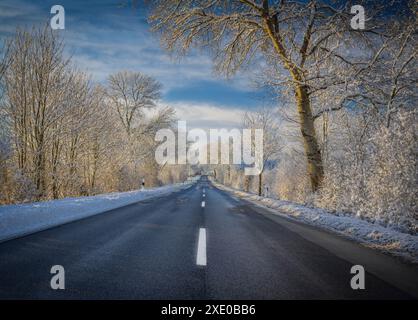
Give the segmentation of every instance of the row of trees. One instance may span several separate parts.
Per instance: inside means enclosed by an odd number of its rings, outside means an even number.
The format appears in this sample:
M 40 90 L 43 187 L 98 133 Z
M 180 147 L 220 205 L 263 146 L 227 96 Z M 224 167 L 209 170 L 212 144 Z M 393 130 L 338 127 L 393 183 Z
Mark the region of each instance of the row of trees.
M 417 143 L 416 136 L 417 68 L 416 1 L 319 1 L 256 0 L 206 1 L 162 0 L 154 2 L 150 21 L 156 32 L 160 32 L 163 42 L 172 53 L 183 55 L 193 48 L 203 48 L 212 54 L 216 70 L 229 77 L 244 66 L 259 84 L 270 89 L 273 94 L 273 104 L 279 104 L 281 117 L 274 126 L 270 117 L 263 116 L 263 111 L 258 112 L 255 119 L 246 119 L 243 125 L 266 125 L 269 129 L 265 142 L 265 150 L 274 149 L 274 161 L 265 161 L 276 164 L 255 179 L 244 176 L 242 168 L 235 166 L 220 166 L 216 169 L 217 179 L 228 184 L 262 194 L 268 189 L 270 194 L 283 199 L 312 203 L 329 209 L 350 212 L 362 217 L 413 232 L 418 232 L 417 202 Z M 350 24 L 350 9 L 353 4 L 365 6 L 367 19 L 365 30 L 352 30 Z M 271 137 L 281 136 L 281 143 L 275 138 Z
M 174 119 L 174 111 L 170 108 L 157 108 L 156 103 L 160 96 L 161 85 L 154 79 L 138 72 L 120 72 L 110 76 L 105 86 L 94 84 L 85 73 L 79 71 L 64 53 L 64 43 L 48 28 L 30 30 L 18 30 L 15 36 L 4 44 L 1 67 L 0 144 L 0 203 L 38 200 L 91 194 L 113 191 L 123 191 L 138 188 L 144 177 L 147 187 L 184 180 L 186 172 L 180 167 L 160 168 L 154 159 L 154 133 L 161 127 L 170 127 Z
M 413 232 L 418 231 L 416 194 L 417 174 L 416 104 L 417 100 L 416 55 L 416 1 L 373 2 L 369 1 L 344 1 L 230 0 L 161 0 L 151 2 L 150 22 L 156 32 L 160 32 L 167 49 L 181 55 L 196 47 L 208 50 L 213 56 L 216 70 L 228 77 L 244 66 L 259 85 L 270 89 L 273 104 L 281 106 L 272 114 L 267 108 L 249 113 L 243 119 L 243 127 L 264 128 L 264 147 L 263 172 L 257 177 L 246 177 L 241 166 L 218 166 L 214 168 L 218 180 L 230 185 L 260 194 L 317 205 L 340 212 L 345 211 L 372 220 Z M 160 83 L 141 73 L 123 72 L 110 76 L 105 86 L 95 85 L 64 56 L 62 43 L 49 30 L 18 31 L 12 42 L 4 46 L 0 68 L 1 89 L 0 136 L 1 203 L 137 188 L 143 176 L 152 185 L 185 179 L 187 166 L 159 166 L 154 160 L 154 134 L 160 127 L 169 128 L 175 116 L 172 108 L 156 108 L 156 102 L 160 96 Z M 368 18 L 365 30 L 351 30 L 350 25 L 350 7 L 354 4 L 364 4 Z

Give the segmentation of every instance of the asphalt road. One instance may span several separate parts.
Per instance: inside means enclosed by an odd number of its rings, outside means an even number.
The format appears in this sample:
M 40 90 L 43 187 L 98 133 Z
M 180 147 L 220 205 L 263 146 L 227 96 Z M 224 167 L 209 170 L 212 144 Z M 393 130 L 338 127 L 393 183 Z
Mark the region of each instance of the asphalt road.
M 413 299 L 418 297 L 418 271 L 416 266 L 409 265 L 330 233 L 271 214 L 268 210 L 235 198 L 213 186 L 204 178 L 191 188 L 166 196 L 143 201 L 98 215 L 6 242 L 0 243 L 0 299 L 229 299 Z M 355 264 L 363 265 L 366 271 L 364 290 L 352 290 L 350 284 L 350 269 Z M 53 265 L 62 265 L 65 269 L 65 290 L 52 290 L 50 286 L 51 275 L 50 270 Z

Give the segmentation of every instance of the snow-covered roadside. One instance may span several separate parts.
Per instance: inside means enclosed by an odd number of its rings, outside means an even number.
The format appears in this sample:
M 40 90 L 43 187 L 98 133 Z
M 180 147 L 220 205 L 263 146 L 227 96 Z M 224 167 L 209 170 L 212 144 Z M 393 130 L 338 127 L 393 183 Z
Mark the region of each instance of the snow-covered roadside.
M 218 183 L 212 180 L 212 183 L 218 188 L 227 191 L 240 198 L 251 201 L 257 204 L 270 208 L 272 213 L 287 217 L 329 230 L 345 236 L 366 246 L 374 248 L 393 255 L 401 257 L 406 260 L 413 263 L 418 264 L 418 236 L 403 233 L 350 216 L 333 214 L 323 209 L 306 207 L 302 205 L 286 201 L 263 197 L 231 188 Z
M 10 239 L 46 229 L 94 215 L 113 209 L 131 204 L 140 201 L 167 194 L 188 188 L 193 184 L 195 180 L 191 180 L 185 183 L 182 183 L 155 188 L 125 192 L 118 192 L 85 197 L 69 198 L 24 204 L 8 205 L 0 206 L 0 241 Z

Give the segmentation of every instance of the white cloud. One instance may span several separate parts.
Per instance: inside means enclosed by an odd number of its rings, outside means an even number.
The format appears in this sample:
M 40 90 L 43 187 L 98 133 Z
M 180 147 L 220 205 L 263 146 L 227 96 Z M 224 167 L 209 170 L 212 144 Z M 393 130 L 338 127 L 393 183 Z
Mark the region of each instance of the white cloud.
M 237 108 L 232 108 L 228 106 L 215 105 L 202 103 L 180 102 L 170 103 L 163 103 L 162 101 L 161 105 L 169 105 L 175 109 L 178 120 L 187 121 L 187 126 L 190 128 L 214 129 L 223 128 L 240 128 L 241 126 L 242 118 L 245 112 L 243 109 Z
M 40 11 L 38 7 L 30 3 L 18 0 L 3 0 L 0 4 L 0 17 L 3 18 L 14 18 L 30 16 L 33 18 L 33 14 L 40 14 Z
M 207 81 L 220 82 L 219 77 L 214 75 L 210 56 L 206 53 L 201 51 L 194 51 L 181 59 L 172 59 L 167 52 L 160 48 L 160 43 L 158 35 L 150 33 L 149 27 L 144 21 L 144 17 L 131 12 L 102 9 L 99 14 L 100 19 L 88 19 L 88 14 L 72 14 L 68 11 L 66 17 L 66 29 L 59 32 L 65 42 L 67 53 L 72 56 L 73 61 L 78 69 L 91 74 L 94 81 L 104 82 L 109 74 L 124 70 L 140 71 L 154 77 L 163 84 L 163 95 L 174 89 L 188 87 L 193 88 L 197 83 Z M 28 4 L 28 1 L 16 0 L 3 0 L 0 4 L 0 16 L 10 17 L 0 22 L 0 34 L 11 34 L 17 26 L 41 25 L 47 21 L 50 16 L 49 11 L 39 4 Z M 222 85 L 228 86 L 242 92 L 254 91 L 246 73 L 241 73 L 229 81 L 222 81 Z M 214 118 L 205 122 L 216 123 L 219 119 Z M 96 8 L 92 5 L 88 9 L 89 14 Z M 10 18 L 17 15 L 16 19 Z

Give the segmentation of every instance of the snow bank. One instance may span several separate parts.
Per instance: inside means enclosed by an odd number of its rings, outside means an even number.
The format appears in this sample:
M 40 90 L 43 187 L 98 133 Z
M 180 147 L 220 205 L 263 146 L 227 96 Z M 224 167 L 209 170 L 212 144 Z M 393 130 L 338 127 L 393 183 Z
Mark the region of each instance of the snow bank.
M 355 217 L 342 214 L 333 214 L 323 209 L 306 207 L 292 202 L 267 198 L 230 188 L 213 181 L 211 182 L 218 188 L 230 192 L 239 197 L 265 206 L 269 208 L 274 209 L 272 213 L 279 215 L 284 216 L 332 231 L 345 236 L 362 244 L 403 258 L 414 263 L 418 263 L 418 236 L 404 233 L 359 219 Z
M 86 197 L 69 198 L 24 204 L 8 205 L 0 206 L 0 241 L 1 241 L 32 233 L 97 214 L 113 209 L 124 206 L 143 200 L 164 195 L 190 187 L 194 182 L 194 180 L 187 181 L 189 182 L 149 189 L 126 192 L 118 192 Z

